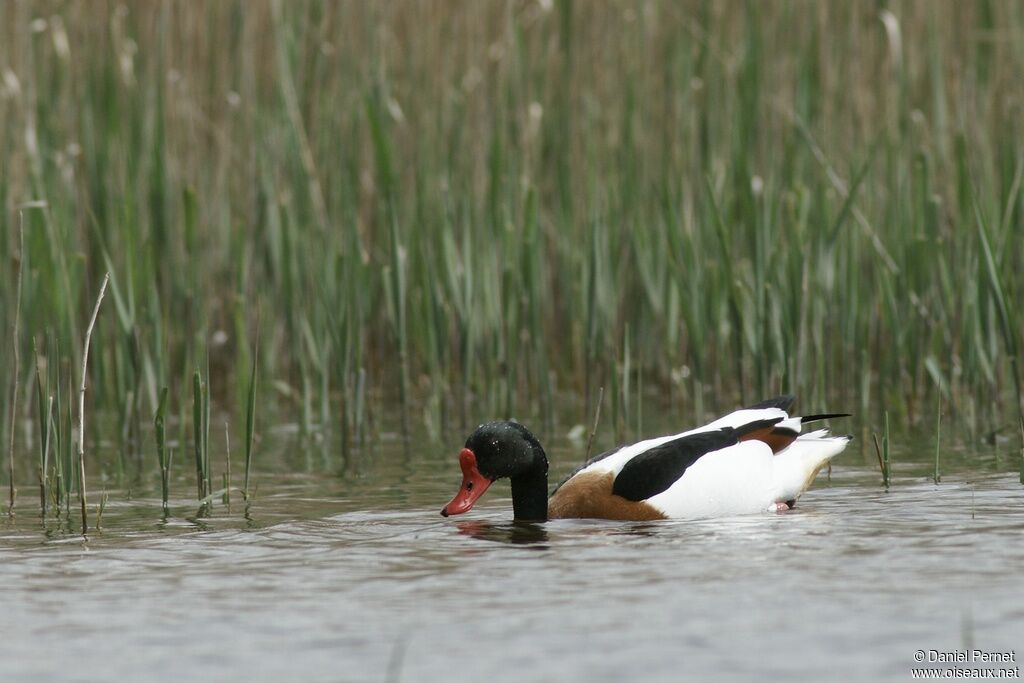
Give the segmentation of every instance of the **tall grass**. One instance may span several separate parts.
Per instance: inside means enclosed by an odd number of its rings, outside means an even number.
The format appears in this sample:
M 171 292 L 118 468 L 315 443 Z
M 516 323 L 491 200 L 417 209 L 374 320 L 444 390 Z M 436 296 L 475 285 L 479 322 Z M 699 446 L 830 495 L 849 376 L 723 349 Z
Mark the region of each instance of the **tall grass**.
M 974 208 L 977 221 L 978 232 L 988 276 L 988 282 L 998 316 L 1003 341 L 1008 358 L 1011 377 L 1015 391 L 1014 396 L 1016 400 L 1018 429 L 1016 430 L 1019 441 L 1018 459 L 1020 475 L 1020 482 L 1024 485 L 1024 398 L 1022 392 L 1019 364 L 1019 351 L 1017 341 L 1016 308 L 1008 305 L 1004 286 L 995 262 L 987 234 L 987 228 L 979 208 L 975 202 Z
M 97 454 L 106 473 L 141 463 L 140 416 L 157 412 L 162 387 L 183 407 L 198 358 L 209 358 L 206 387 L 215 406 L 246 406 L 253 377 L 257 307 L 275 314 L 263 322 L 261 410 L 313 429 L 338 429 L 347 449 L 390 422 L 443 435 L 493 415 L 586 422 L 597 387 L 608 386 L 614 428 L 640 431 L 642 393 L 682 423 L 780 389 L 800 393 L 806 405 L 853 405 L 871 425 L 889 405 L 894 430 L 928 422 L 934 400 L 946 396 L 948 433 L 977 437 L 1019 416 L 1014 343 L 1024 332 L 1024 318 L 1010 314 L 1024 289 L 1023 145 L 1024 8 L 1016 3 L 876 3 L 558 2 L 372 2 L 63 3 L 44 1 L 0 5 L 0 260 L 10 264 L 17 249 L 13 207 L 32 199 L 46 207 L 27 213 L 21 351 L 37 336 L 52 376 L 55 497 L 63 503 L 75 483 L 66 459 L 71 438 L 66 368 L 81 365 L 83 317 L 93 285 L 109 269 L 116 316 L 98 326 L 89 398 L 96 415 L 117 416 L 123 464 Z M 0 324 L 13 329 L 16 294 L 6 278 L 0 293 Z M 0 362 L 0 386 L 27 379 Z

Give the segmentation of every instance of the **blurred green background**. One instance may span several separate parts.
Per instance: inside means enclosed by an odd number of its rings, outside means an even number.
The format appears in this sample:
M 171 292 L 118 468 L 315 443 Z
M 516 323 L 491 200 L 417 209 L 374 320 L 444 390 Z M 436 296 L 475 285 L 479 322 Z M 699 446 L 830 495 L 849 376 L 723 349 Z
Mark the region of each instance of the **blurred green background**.
M 0 311 L 5 448 L 14 380 L 20 383 L 17 423 L 47 415 L 44 398 L 62 387 L 61 415 L 70 413 L 85 327 L 105 271 L 113 277 L 91 348 L 88 402 L 97 434 L 133 453 L 152 450 L 149 432 L 162 386 L 183 430 L 191 417 L 193 371 L 208 379 L 214 403 L 241 430 L 251 364 L 258 338 L 261 421 L 339 430 L 346 445 L 389 427 L 460 441 L 462 428 L 489 417 L 516 416 L 545 430 L 590 420 L 601 386 L 606 422 L 625 438 L 658 424 L 683 424 L 781 390 L 799 393 L 803 408 L 855 411 L 863 429 L 879 429 L 883 410 L 900 427 L 933 430 L 938 409 L 966 440 L 1015 431 L 1020 399 L 1013 389 L 1022 322 L 1016 306 L 1024 283 L 1024 130 L 1024 4 L 1013 2 L 663 2 L 651 1 L 235 2 L 4 2 L 0 7 Z M 18 376 L 11 349 L 19 265 L 23 267 Z

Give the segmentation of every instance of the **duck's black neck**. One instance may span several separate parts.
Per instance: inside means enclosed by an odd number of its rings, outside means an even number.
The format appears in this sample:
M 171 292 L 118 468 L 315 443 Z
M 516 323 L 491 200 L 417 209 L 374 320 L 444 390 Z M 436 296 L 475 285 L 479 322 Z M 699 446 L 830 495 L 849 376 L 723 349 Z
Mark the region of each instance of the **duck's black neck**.
M 474 455 L 479 473 L 492 481 L 509 477 L 511 481 L 514 515 L 516 521 L 542 522 L 547 520 L 547 479 L 548 463 L 545 451 L 535 436 L 523 425 L 514 421 L 499 421 L 484 424 L 477 428 L 466 441 L 466 449 Z
M 542 468 L 535 468 L 511 478 L 511 484 L 514 515 L 514 519 L 518 521 L 547 521 L 547 476 L 546 467 Z

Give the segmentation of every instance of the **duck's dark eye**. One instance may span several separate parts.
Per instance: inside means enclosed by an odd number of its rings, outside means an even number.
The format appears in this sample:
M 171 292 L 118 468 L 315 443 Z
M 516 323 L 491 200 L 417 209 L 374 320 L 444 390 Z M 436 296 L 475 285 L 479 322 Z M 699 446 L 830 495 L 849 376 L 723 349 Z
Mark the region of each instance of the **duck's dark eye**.
M 468 491 L 473 489 L 473 482 L 467 482 L 466 486 L 466 490 L 468 490 Z

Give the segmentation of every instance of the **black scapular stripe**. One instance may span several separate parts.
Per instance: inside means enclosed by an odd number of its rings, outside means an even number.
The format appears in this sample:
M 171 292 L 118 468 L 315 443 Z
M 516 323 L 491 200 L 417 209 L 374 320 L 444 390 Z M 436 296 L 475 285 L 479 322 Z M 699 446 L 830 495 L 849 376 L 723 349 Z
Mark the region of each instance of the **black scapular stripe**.
M 796 400 L 796 395 L 781 395 L 767 399 L 756 404 L 746 407 L 746 409 L 755 409 L 778 408 L 788 412 Z
M 740 437 L 748 433 L 778 424 L 783 418 L 754 421 L 735 429 L 730 427 L 681 437 L 652 448 L 630 460 L 614 480 L 612 493 L 632 501 L 645 500 L 666 490 L 681 477 L 689 466 L 708 453 L 737 444 Z

